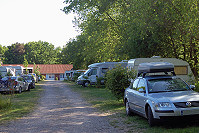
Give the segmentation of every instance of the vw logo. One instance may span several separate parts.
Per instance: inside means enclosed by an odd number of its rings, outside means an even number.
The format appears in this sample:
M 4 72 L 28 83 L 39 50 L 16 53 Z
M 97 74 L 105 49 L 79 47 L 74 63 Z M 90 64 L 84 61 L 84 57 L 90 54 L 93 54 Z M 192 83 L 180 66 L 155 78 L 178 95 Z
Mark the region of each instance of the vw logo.
M 186 106 L 189 107 L 191 107 L 191 102 L 186 102 Z

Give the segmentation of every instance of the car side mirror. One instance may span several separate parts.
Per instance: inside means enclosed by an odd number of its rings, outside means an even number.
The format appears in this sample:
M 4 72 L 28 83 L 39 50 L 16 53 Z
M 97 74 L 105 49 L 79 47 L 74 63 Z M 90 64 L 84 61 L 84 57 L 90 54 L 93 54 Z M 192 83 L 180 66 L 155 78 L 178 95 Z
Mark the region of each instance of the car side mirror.
M 146 91 L 142 88 L 141 88 L 137 90 L 141 93 L 146 93 Z
M 195 85 L 190 85 L 190 88 L 194 90 L 195 89 Z

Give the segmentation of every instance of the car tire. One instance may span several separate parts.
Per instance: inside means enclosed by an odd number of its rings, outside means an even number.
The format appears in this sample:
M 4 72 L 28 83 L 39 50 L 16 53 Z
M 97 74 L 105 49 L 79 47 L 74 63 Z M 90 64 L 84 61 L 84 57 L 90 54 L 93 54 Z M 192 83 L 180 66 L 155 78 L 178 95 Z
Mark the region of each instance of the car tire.
M 148 113 L 147 111 L 148 115 L 147 114 L 148 118 L 148 122 L 150 127 L 152 127 L 156 125 L 156 120 L 154 119 L 152 111 L 150 106 L 148 106 Z
M 18 92 L 20 95 L 22 92 L 22 88 L 20 86 Z
M 132 112 L 129 106 L 129 103 L 127 99 L 125 103 L 126 114 L 127 116 L 131 116 L 132 114 Z
M 88 87 L 90 84 L 90 82 L 88 81 L 84 81 L 83 86 L 84 87 Z
M 31 85 L 29 85 L 27 91 L 30 91 L 31 87 Z
M 35 84 L 32 84 L 32 87 L 30 88 L 34 89 L 35 88 Z

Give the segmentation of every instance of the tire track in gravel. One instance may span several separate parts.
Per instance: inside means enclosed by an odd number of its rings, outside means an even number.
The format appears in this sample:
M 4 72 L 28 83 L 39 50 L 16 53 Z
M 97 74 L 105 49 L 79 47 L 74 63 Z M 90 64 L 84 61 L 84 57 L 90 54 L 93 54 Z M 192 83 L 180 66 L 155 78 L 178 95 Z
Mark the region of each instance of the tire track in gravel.
M 59 81 L 45 81 L 42 87 L 44 91 L 38 105 L 37 109 L 32 113 L 18 120 L 11 121 L 5 125 L 0 125 L 0 132 L 9 133 L 50 133 L 106 133 L 118 133 L 123 131 L 113 127 L 109 123 L 109 117 L 104 114 L 99 113 L 98 111 L 80 97 L 79 93 L 74 92 L 68 87 L 66 83 Z

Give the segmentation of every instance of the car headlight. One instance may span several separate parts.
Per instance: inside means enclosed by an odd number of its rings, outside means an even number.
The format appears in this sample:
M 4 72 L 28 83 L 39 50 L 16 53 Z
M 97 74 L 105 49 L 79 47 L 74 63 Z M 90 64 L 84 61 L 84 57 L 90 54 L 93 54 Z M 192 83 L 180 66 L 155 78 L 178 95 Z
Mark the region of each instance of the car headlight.
M 171 107 L 171 104 L 168 102 L 161 102 L 157 104 L 156 103 L 156 107 L 160 107 L 165 108 Z

